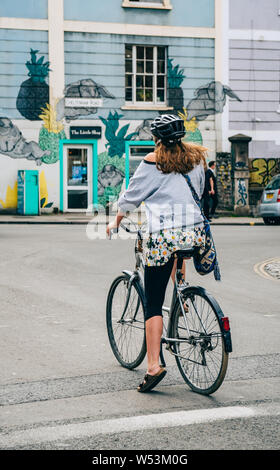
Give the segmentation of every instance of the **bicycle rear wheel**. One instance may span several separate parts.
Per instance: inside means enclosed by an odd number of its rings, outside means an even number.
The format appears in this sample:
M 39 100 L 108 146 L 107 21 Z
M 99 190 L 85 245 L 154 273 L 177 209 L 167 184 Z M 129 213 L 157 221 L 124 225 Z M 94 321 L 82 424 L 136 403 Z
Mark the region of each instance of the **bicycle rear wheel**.
M 174 343 L 173 349 L 176 355 L 176 361 L 180 372 L 183 378 L 190 388 L 194 391 L 201 394 L 208 395 L 213 393 L 219 388 L 223 381 L 226 373 L 228 362 L 228 354 L 225 350 L 225 342 L 222 330 L 220 324 L 218 312 L 219 306 L 209 298 L 205 290 L 198 288 L 187 288 L 183 295 L 185 303 L 188 307 L 188 311 L 186 314 L 187 323 L 186 324 L 179 302 L 174 313 L 172 328 L 172 338 L 177 338 L 184 341 L 182 342 Z
M 107 330 L 110 343 L 113 353 L 120 364 L 124 367 L 129 369 L 133 369 L 141 364 L 146 354 L 145 326 L 144 317 L 144 305 L 143 296 L 137 282 L 133 282 L 129 292 L 129 279 L 126 275 L 121 275 L 114 280 L 108 294 L 106 312 Z

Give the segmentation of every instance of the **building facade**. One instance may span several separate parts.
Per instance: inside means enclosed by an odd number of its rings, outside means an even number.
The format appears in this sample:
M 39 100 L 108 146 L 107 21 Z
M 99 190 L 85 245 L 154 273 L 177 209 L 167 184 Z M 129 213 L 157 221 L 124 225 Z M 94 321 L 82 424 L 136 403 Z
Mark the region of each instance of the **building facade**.
M 121 190 L 125 188 L 141 159 L 153 146 L 149 125 L 152 119 L 160 113 L 175 113 L 185 120 L 186 140 L 201 143 L 209 149 L 209 160 L 215 159 L 216 153 L 230 151 L 229 137 L 236 133 L 244 133 L 253 137 L 249 156 L 265 161 L 275 159 L 280 146 L 277 142 L 279 85 L 279 34 L 276 27 L 280 18 L 274 8 L 278 0 L 267 0 L 270 17 L 264 24 L 263 5 L 253 9 L 255 17 L 251 15 L 252 0 L 218 0 L 105 0 L 101 3 L 97 0 L 1 0 L 0 9 L 0 211 L 15 211 L 18 204 L 18 170 L 32 170 L 38 173 L 39 210 L 83 211 L 97 204 L 104 206 L 108 200 L 116 198 Z M 240 8 L 249 16 L 240 15 Z
M 229 5 L 228 57 L 229 85 L 236 91 L 242 102 L 230 101 L 228 108 L 228 136 L 241 133 L 251 137 L 253 141 L 249 144 L 250 168 L 249 188 L 251 204 L 259 200 L 263 187 L 268 183 L 272 176 L 280 172 L 280 0 L 230 0 Z

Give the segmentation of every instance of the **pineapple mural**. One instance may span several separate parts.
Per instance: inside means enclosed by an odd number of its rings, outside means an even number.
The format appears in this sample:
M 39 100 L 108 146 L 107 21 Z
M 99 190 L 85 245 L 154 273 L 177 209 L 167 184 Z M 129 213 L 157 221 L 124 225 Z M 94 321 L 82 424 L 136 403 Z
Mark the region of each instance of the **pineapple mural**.
M 38 116 L 44 121 L 44 123 L 39 134 L 39 145 L 42 150 L 49 150 L 50 153 L 42 158 L 42 161 L 47 164 L 52 164 L 57 162 L 59 158 L 59 141 L 62 139 L 67 139 L 64 130 L 64 126 L 61 121 L 57 121 L 56 116 L 56 101 L 54 107 L 46 103 L 46 107 L 43 109 L 43 113 Z
M 179 112 L 178 111 L 178 116 L 182 119 L 184 120 L 184 125 L 186 132 L 185 138 L 183 140 L 186 142 L 193 142 L 197 144 L 202 145 L 203 144 L 203 140 L 202 135 L 198 127 L 198 124 L 195 117 L 188 121 L 188 114 L 187 110 L 184 106 L 183 109 L 183 113 Z
M 50 70 L 49 67 L 49 62 L 44 62 L 44 55 L 37 60 L 37 53 L 40 51 L 31 49 L 30 56 L 31 54 L 31 60 L 25 63 L 29 72 L 28 75 L 30 78 L 26 80 L 21 84 L 16 103 L 17 108 L 21 115 L 27 119 L 32 120 L 39 120 L 39 114 L 41 113 L 41 109 L 49 102 L 49 87 L 45 80 Z
M 185 77 L 184 73 L 183 75 L 184 69 L 179 69 L 179 65 L 173 66 L 172 61 L 174 59 L 168 59 L 168 104 L 174 108 L 174 114 L 178 114 L 176 113 L 183 110 L 184 102 L 184 94 L 181 85 Z

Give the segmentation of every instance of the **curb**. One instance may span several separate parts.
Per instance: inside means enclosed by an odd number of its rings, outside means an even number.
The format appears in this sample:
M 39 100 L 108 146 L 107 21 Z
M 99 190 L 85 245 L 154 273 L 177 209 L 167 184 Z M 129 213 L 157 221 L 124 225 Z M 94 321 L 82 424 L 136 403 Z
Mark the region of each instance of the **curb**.
M 85 221 L 67 221 L 69 220 L 63 221 L 29 221 L 25 220 L 19 221 L 8 220 L 2 221 L 0 219 L 0 224 L 11 225 L 80 225 L 95 224 L 106 225 L 107 222 L 103 221 L 95 222 L 89 221 L 91 220 Z M 210 226 L 265 226 L 265 224 L 261 222 L 213 222 Z

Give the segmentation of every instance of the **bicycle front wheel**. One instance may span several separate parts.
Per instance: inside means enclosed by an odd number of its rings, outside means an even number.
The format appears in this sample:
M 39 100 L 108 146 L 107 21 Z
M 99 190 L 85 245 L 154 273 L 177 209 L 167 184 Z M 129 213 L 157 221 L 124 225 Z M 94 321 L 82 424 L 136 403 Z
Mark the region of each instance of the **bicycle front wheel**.
M 126 275 L 121 275 L 114 280 L 108 293 L 106 313 L 107 329 L 109 339 L 112 350 L 119 363 L 124 367 L 129 369 L 133 369 L 141 364 L 146 354 L 145 326 L 144 317 L 144 305 L 143 296 L 140 288 L 137 282 L 133 282 L 130 287 L 129 279 Z
M 194 391 L 201 394 L 208 395 L 213 393 L 219 388 L 223 381 L 226 373 L 228 362 L 228 354 L 225 350 L 225 343 L 223 333 L 220 325 L 218 312 L 219 306 L 208 297 L 206 291 L 198 288 L 189 288 L 183 294 L 185 304 L 188 308 L 185 321 L 179 302 L 174 313 L 172 328 L 172 337 L 181 341 L 175 342 L 173 348 L 176 355 L 176 359 L 179 370 L 183 378 L 190 388 Z

